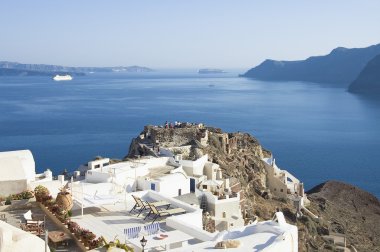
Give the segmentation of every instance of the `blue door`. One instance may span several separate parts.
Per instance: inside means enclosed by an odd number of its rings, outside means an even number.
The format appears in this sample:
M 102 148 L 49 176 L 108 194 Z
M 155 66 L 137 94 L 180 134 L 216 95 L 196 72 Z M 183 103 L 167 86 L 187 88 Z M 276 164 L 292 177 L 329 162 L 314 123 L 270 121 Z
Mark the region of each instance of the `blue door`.
M 155 191 L 155 187 L 156 189 L 155 184 L 155 183 L 151 183 L 151 190 Z
M 190 178 L 190 192 L 195 192 L 195 179 L 194 178 Z

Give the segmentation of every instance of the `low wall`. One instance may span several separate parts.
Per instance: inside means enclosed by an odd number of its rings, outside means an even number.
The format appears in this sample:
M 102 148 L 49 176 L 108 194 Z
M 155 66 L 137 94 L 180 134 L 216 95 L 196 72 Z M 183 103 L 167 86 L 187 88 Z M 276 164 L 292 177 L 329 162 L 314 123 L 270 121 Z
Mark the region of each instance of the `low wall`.
M 27 180 L 25 179 L 21 179 L 23 180 L 9 181 L 1 181 L 0 184 L 0 196 L 6 197 L 10 195 L 11 194 L 16 194 L 21 192 L 27 190 Z
M 0 251 L 24 251 L 35 252 L 44 251 L 45 247 L 45 241 L 37 236 L 24 231 L 9 224 L 2 221 L 0 221 Z M 51 251 L 48 247 L 46 251 Z
M 196 226 L 186 223 L 185 224 L 182 220 L 182 215 L 180 216 L 176 216 L 170 217 L 166 219 L 166 223 L 168 226 L 181 231 L 190 235 L 197 239 L 201 240 L 202 241 L 210 241 L 214 239 L 215 235 L 216 234 L 210 233 Z

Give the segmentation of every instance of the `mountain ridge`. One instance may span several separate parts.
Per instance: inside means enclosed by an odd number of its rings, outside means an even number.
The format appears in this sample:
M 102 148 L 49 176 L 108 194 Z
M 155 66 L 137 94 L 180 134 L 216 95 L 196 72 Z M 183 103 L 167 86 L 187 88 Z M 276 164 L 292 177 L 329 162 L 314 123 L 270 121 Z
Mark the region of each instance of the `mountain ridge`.
M 7 76 L 21 76 L 25 75 L 32 76 L 45 75 L 62 74 L 85 75 L 86 73 L 99 72 L 150 72 L 154 70 L 146 67 L 136 66 L 136 65 L 124 67 L 125 66 L 105 67 L 74 67 L 57 65 L 43 64 L 26 64 L 17 62 L 5 61 L 0 61 L 0 75 Z
M 267 59 L 257 66 L 249 70 L 240 76 L 262 80 L 271 81 L 302 81 L 320 83 L 328 83 L 333 84 L 336 86 L 348 86 L 358 76 L 360 72 L 371 59 L 380 53 L 380 44 L 378 44 L 363 48 L 352 48 L 338 47 L 332 50 L 329 54 L 320 56 L 311 56 L 304 60 L 287 61 Z

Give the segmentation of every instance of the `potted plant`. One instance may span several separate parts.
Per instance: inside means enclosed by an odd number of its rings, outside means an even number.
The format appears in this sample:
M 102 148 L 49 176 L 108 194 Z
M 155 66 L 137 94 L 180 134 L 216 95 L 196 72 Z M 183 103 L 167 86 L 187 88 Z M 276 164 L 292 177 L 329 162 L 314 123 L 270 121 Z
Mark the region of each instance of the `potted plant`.
M 73 205 L 73 202 L 71 194 L 67 190 L 67 183 L 65 186 L 61 188 L 59 193 L 58 193 L 56 198 L 56 202 L 60 207 L 60 208 L 66 212 L 67 212 L 72 209 Z
M 71 210 L 67 211 L 61 209 L 59 210 L 58 210 L 56 214 L 55 214 L 60 221 L 64 224 L 68 226 L 71 221 L 71 218 L 72 214 Z
M 82 231 L 80 237 L 80 238 L 85 246 L 88 247 L 91 241 L 96 238 L 96 235 L 90 231 L 86 229 L 82 229 Z
M 121 243 L 119 239 L 116 239 L 117 236 L 115 236 L 114 240 L 109 242 L 107 242 L 105 238 L 102 236 L 98 239 L 101 240 L 103 247 L 107 249 L 107 252 L 110 249 L 115 248 L 113 247 L 122 249 L 127 252 L 133 252 L 134 250 L 126 245 L 126 244 Z
M 38 185 L 34 190 L 34 194 L 37 202 L 42 202 L 42 201 L 47 199 L 50 195 L 50 194 L 49 190 L 45 187 L 41 185 Z
M 103 240 L 103 239 L 99 237 L 98 239 L 94 239 L 89 242 L 89 248 L 90 250 L 93 249 L 100 247 L 104 245 Z
M 74 234 L 76 237 L 76 238 L 80 239 L 81 237 L 82 232 L 82 228 L 79 227 L 79 224 L 78 227 L 74 230 Z
M 79 225 L 77 223 L 70 221 L 68 223 L 68 228 L 72 234 L 73 232 L 74 236 L 76 232 L 79 227 Z
M 52 204 L 53 200 L 53 199 L 51 195 L 46 195 L 48 196 L 43 196 L 41 203 L 45 206 L 47 207 Z
M 51 213 L 56 214 L 59 212 L 59 205 L 55 203 L 51 204 L 49 207 L 49 211 L 50 209 Z

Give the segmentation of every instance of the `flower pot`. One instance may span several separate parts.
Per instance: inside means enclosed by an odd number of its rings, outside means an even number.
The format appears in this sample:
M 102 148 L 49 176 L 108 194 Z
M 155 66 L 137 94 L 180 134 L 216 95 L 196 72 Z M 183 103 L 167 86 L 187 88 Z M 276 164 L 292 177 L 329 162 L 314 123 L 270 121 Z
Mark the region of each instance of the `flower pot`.
M 71 210 L 73 206 L 73 202 L 72 197 L 70 193 L 60 193 L 57 195 L 56 202 L 63 210 L 67 211 Z

